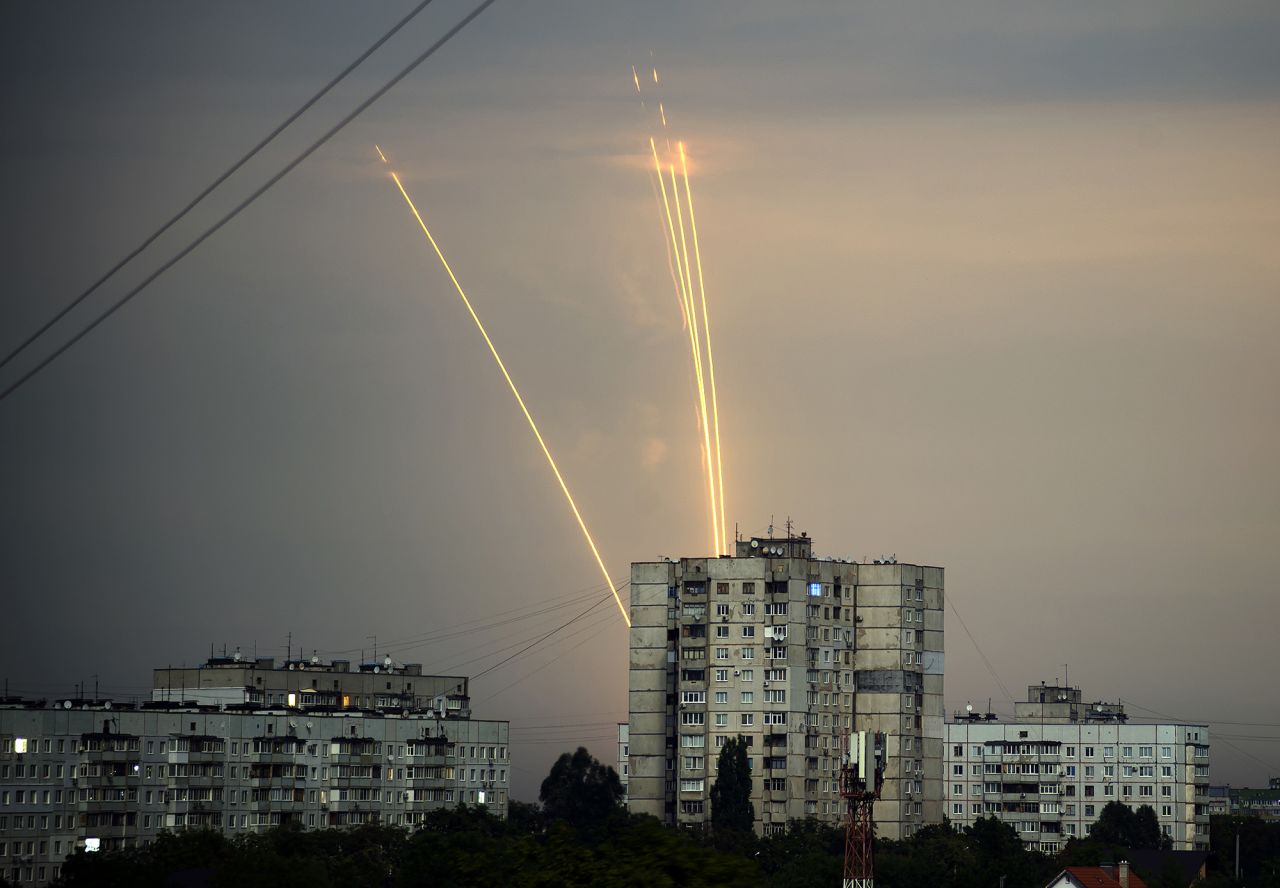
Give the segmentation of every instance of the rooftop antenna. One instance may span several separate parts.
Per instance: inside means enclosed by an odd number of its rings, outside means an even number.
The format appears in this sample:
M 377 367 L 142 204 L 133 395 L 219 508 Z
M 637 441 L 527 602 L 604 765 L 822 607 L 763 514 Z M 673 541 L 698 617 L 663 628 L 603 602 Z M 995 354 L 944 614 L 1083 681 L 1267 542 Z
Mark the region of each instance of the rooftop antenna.
M 365 636 L 372 640 L 373 648 L 372 659 L 375 660 L 377 659 L 376 648 L 376 635 Z
M 768 528 L 768 534 L 771 541 L 773 536 L 774 530 L 774 526 L 773 522 L 774 518 L 771 514 L 770 522 Z
M 785 522 L 786 533 L 788 540 L 792 535 L 792 521 L 789 515 L 788 515 Z
M 291 630 L 287 635 L 287 646 L 286 663 L 292 659 L 292 650 L 291 645 L 292 635 Z

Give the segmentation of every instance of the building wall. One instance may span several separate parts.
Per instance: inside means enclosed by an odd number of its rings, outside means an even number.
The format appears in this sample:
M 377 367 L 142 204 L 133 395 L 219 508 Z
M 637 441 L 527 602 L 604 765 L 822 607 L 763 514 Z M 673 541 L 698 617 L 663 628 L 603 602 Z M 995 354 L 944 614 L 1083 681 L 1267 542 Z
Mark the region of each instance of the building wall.
M 629 751 L 629 804 L 632 811 L 650 814 L 670 823 L 696 824 L 710 822 L 709 796 L 721 744 L 740 733 L 748 740 L 758 832 L 767 833 L 783 828 L 788 820 L 812 816 L 832 824 L 840 822 L 844 808 L 838 793 L 840 749 L 849 730 L 885 731 L 889 738 L 884 800 L 876 805 L 877 834 L 895 839 L 942 817 L 942 569 L 900 564 L 864 565 L 811 557 L 811 540 L 782 541 L 787 551 L 780 558 L 743 554 L 744 542 L 737 557 L 640 563 L 632 565 Z
M 958 826 L 968 825 L 979 817 L 993 815 L 1015 825 L 1026 844 L 1052 853 L 1073 836 L 1084 837 L 1107 803 L 1118 800 L 1133 807 L 1152 805 L 1164 833 L 1172 838 L 1174 850 L 1207 850 L 1209 838 L 1209 730 L 1205 725 L 1073 724 L 998 723 L 962 721 L 947 723 L 945 814 Z
M 55 878 L 68 853 L 96 842 L 102 849 L 130 847 L 151 841 L 160 830 L 206 827 L 232 834 L 296 822 L 307 828 L 375 822 L 411 826 L 433 809 L 480 802 L 502 817 L 506 814 L 509 789 L 509 723 L 369 713 L 320 713 L 297 710 L 221 711 L 211 708 L 125 709 L 83 704 L 69 709 L 0 705 L 0 874 L 15 882 L 42 884 Z

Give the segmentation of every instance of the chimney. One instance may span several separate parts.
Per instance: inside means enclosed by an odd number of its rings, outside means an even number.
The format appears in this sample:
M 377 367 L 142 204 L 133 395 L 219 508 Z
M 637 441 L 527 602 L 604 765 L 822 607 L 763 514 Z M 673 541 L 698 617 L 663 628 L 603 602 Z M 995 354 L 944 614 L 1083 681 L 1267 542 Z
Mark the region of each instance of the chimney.
M 1121 860 L 1118 865 L 1117 870 L 1117 881 L 1122 888 L 1130 888 L 1129 871 L 1129 864 L 1127 860 Z

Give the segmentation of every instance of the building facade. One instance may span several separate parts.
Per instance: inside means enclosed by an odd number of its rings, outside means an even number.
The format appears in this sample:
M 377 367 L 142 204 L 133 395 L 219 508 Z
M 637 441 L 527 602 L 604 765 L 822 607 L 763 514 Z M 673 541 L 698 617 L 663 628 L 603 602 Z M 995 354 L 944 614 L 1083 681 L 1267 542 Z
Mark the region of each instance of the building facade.
M 808 817 L 839 824 L 843 810 L 838 784 L 843 737 L 852 730 L 881 731 L 887 735 L 887 765 L 882 800 L 876 804 L 877 835 L 895 839 L 942 819 L 943 693 L 943 569 L 884 560 L 870 565 L 814 556 L 810 537 L 738 540 L 735 555 L 632 564 L 628 795 L 630 809 L 679 825 L 710 822 L 710 796 L 719 748 L 738 733 L 748 742 L 757 830 L 765 835 L 783 830 L 788 820 Z
M 509 723 L 471 719 L 463 678 L 460 691 L 454 677 L 445 677 L 452 692 L 428 708 L 307 705 L 300 696 L 293 702 L 200 703 L 193 700 L 157 700 L 137 705 L 101 700 L 34 701 L 11 698 L 0 701 L 0 874 L 18 884 L 43 884 L 57 878 L 62 861 L 76 849 L 116 849 L 149 843 L 162 830 L 210 828 L 233 834 L 291 824 L 312 828 L 352 826 L 372 822 L 413 827 L 430 811 L 464 803 L 485 805 L 498 816 L 506 815 L 510 778 Z M 261 688 L 263 694 L 301 693 L 285 689 L 300 670 L 258 659 L 248 688 Z M 327 674 L 317 661 L 308 687 Z M 205 667 L 221 675 L 232 675 L 213 662 Z M 204 685 L 225 694 L 234 685 Z
M 979 817 L 994 816 L 1014 826 L 1028 846 L 1053 854 L 1070 838 L 1086 836 L 1107 803 L 1118 801 L 1135 808 L 1147 804 L 1155 810 L 1162 832 L 1172 840 L 1174 850 L 1208 850 L 1209 835 L 1209 731 L 1206 725 L 1172 724 L 1129 724 L 1121 704 L 1082 702 L 1080 688 L 1039 685 L 1029 687 L 1027 701 L 1016 704 L 1014 722 L 1000 722 L 971 712 L 946 724 L 946 814 L 956 826 L 967 826 Z

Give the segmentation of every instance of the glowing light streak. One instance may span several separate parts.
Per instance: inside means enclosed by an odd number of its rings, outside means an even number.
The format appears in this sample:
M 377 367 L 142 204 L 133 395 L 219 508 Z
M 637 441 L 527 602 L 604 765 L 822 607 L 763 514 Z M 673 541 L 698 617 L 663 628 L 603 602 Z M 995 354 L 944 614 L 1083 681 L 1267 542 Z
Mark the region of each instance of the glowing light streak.
M 667 117 L 666 119 L 664 104 L 661 102 L 659 102 L 659 108 L 661 119 L 662 125 L 665 129 L 667 126 Z
M 395 171 L 391 169 L 390 174 L 453 284 L 477 327 L 508 384 L 565 496 L 568 503 L 627 626 L 631 627 L 631 621 L 594 541 L 558 467 L 518 389 L 474 308 L 419 211 Z M 379 148 L 378 152 L 386 163 L 386 159 Z
M 686 277 L 681 262 L 676 223 L 673 218 L 667 192 L 666 185 L 656 147 L 655 141 L 651 136 L 650 141 L 656 176 L 662 189 L 663 204 L 682 297 L 682 310 L 686 318 L 695 373 L 695 381 L 701 396 L 704 390 L 701 371 L 698 341 L 696 331 L 696 315 L 693 314 L 691 296 L 686 289 Z M 719 555 L 719 535 L 713 523 L 712 550 Z M 705 407 L 705 398 L 700 398 L 704 410 L 698 415 L 705 435 L 706 426 Z M 711 507 L 713 518 L 715 514 L 714 489 L 711 491 Z M 673 196 L 678 202 L 678 193 L 675 189 L 674 170 L 672 176 Z M 708 461 L 708 474 L 710 479 L 710 465 Z
M 718 557 L 722 552 L 722 539 L 718 514 L 709 418 L 706 395 L 706 383 L 703 371 L 698 322 L 694 301 L 692 278 L 687 240 L 674 163 L 670 168 L 672 192 L 676 206 L 676 216 L 679 229 L 685 275 L 687 279 L 686 298 L 691 320 L 696 376 L 698 382 L 700 410 L 705 448 L 713 537 L 713 549 Z
M 687 165 L 687 160 L 684 143 L 680 141 L 679 149 L 687 202 L 689 210 L 689 218 L 698 275 L 698 285 L 701 301 L 708 370 L 708 379 L 710 383 L 716 458 L 716 471 L 719 490 L 720 520 L 719 524 L 723 541 L 723 551 L 728 552 L 727 531 L 727 522 L 724 509 L 724 490 L 720 432 L 718 418 L 718 405 L 708 310 L 700 251 Z
M 641 89 L 637 71 L 635 66 L 633 64 L 631 69 L 633 74 L 633 79 L 636 91 L 638 95 L 641 93 Z

